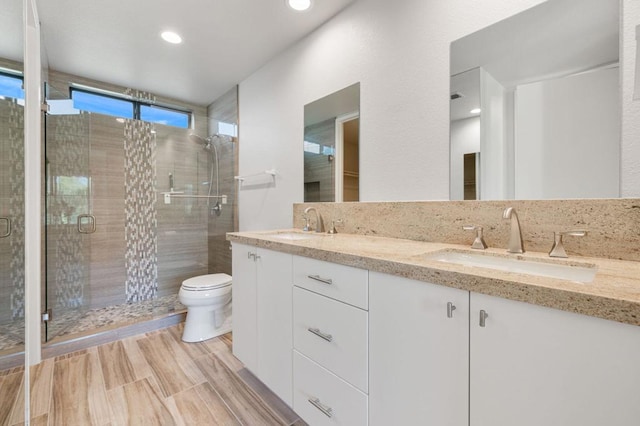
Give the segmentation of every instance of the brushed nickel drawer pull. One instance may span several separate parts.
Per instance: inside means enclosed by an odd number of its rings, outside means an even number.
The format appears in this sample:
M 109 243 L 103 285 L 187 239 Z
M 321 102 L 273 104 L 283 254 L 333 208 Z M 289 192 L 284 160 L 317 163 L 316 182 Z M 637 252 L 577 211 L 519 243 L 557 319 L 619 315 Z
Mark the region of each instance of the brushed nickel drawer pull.
M 479 326 L 481 327 L 485 327 L 485 321 L 489 316 L 489 315 L 486 311 L 482 310 L 480 310 L 479 317 Z
M 453 312 L 456 308 L 456 307 L 452 302 L 448 302 L 447 305 L 447 316 L 448 318 L 452 318 L 453 316 Z
M 315 328 L 308 328 L 308 331 L 325 340 L 329 342 L 332 342 L 333 338 L 331 334 L 326 334 L 321 332 L 319 329 Z
M 332 408 L 329 407 L 321 403 L 319 399 L 317 398 L 309 398 L 308 401 L 310 403 L 328 417 L 331 419 L 333 415 Z
M 323 278 L 318 275 L 308 275 L 308 278 L 327 284 L 331 285 L 332 283 L 332 279 L 328 278 Z

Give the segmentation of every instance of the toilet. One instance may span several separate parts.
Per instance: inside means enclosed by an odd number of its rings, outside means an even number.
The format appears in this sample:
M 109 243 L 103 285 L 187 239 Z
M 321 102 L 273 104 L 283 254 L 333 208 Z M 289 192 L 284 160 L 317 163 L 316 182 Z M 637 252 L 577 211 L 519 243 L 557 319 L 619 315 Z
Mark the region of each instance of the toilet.
M 222 273 L 197 276 L 184 280 L 179 291 L 179 301 L 187 307 L 187 315 L 182 337 L 183 342 L 200 342 L 224 334 L 231 331 L 231 309 L 232 287 L 232 276 Z

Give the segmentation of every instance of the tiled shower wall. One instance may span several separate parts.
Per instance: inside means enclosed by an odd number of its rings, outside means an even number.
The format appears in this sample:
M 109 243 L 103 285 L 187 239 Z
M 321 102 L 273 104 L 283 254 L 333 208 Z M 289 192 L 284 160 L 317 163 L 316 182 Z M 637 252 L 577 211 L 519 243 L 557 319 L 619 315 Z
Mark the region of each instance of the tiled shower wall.
M 89 281 L 89 272 L 88 263 L 91 257 L 90 235 L 78 233 L 76 216 L 90 213 L 90 188 L 88 184 L 90 147 L 87 143 L 90 130 L 90 115 L 47 116 L 47 149 L 46 174 L 50 177 L 46 184 L 47 240 L 47 278 L 50 291 L 47 299 L 55 306 L 69 309 L 82 307 L 85 300 L 85 286 Z M 75 185 L 63 180 L 76 179 Z
M 96 219 L 96 233 L 73 237 L 87 240 L 82 250 L 89 279 L 81 283 L 84 308 L 97 308 L 177 293 L 180 284 L 186 278 L 208 272 L 208 211 L 206 199 L 173 198 L 170 204 L 165 204 L 162 192 L 169 191 L 169 173 L 174 174 L 174 190 L 189 194 L 206 195 L 208 188 L 208 153 L 200 146 L 187 140 L 190 132 L 207 136 L 207 119 L 204 108 L 186 104 L 173 100 L 157 98 L 160 102 L 188 108 L 194 111 L 195 126 L 192 130 L 130 121 L 120 122 L 115 117 L 84 113 L 66 118 L 70 121 L 87 122 L 88 134 L 84 139 L 88 157 L 83 176 L 90 178 L 89 209 Z M 125 89 L 51 71 L 50 82 L 61 95 L 67 93 L 70 81 L 125 94 Z M 65 145 L 64 130 L 58 126 L 55 131 L 48 129 L 47 144 L 56 143 L 64 159 Z M 77 284 L 50 281 L 50 287 L 70 288 Z M 49 277 L 64 265 L 59 263 L 48 271 Z M 57 239 L 56 229 L 50 229 L 50 236 Z M 52 258 L 61 257 L 61 253 L 48 253 Z M 64 308 L 64 303 L 56 303 L 58 308 Z M 48 155 L 54 157 L 53 150 Z
M 238 137 L 231 141 L 224 138 L 214 140 L 218 151 L 220 168 L 219 174 L 220 182 L 220 194 L 228 196 L 227 204 L 222 206 L 221 215 L 210 214 L 208 222 L 208 273 L 226 273 L 231 275 L 231 255 L 230 244 L 226 239 L 226 233 L 231 232 L 238 229 L 237 217 L 237 198 L 235 193 L 236 183 L 234 177 L 237 173 L 238 151 Z M 238 125 L 238 89 L 236 85 L 208 107 L 209 126 L 211 134 L 218 132 L 218 122 Z M 214 186 L 212 194 L 216 193 Z
M 304 199 L 309 202 L 330 202 L 335 199 L 334 166 L 332 158 L 321 153 L 317 154 L 304 151 Z M 310 142 L 316 143 L 322 146 L 335 146 L 335 118 L 311 125 L 305 127 L 304 134 L 304 140 Z
M 0 217 L 11 219 L 11 234 L 7 237 L 0 239 L 0 325 L 15 322 L 20 325 L 24 316 L 24 162 L 23 126 L 23 107 L 12 101 L 6 100 L 0 100 Z M 0 224 L 0 235 L 5 235 L 7 228 L 4 219 Z

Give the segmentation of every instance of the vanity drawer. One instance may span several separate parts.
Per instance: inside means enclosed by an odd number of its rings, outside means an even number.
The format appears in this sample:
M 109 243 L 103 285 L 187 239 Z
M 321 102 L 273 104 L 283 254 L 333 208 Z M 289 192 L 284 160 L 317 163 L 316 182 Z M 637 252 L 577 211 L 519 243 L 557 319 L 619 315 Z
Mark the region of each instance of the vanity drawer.
M 298 286 L 363 309 L 368 309 L 368 271 L 352 267 L 341 265 L 304 257 L 293 256 L 293 283 Z
M 294 350 L 293 355 L 294 386 L 293 407 L 294 411 L 307 423 L 314 426 L 335 425 L 353 426 L 368 425 L 368 396 L 298 352 Z
M 294 328 L 293 345 L 295 349 L 340 377 L 363 391 L 368 393 L 368 312 L 294 286 L 293 295 L 293 314 Z

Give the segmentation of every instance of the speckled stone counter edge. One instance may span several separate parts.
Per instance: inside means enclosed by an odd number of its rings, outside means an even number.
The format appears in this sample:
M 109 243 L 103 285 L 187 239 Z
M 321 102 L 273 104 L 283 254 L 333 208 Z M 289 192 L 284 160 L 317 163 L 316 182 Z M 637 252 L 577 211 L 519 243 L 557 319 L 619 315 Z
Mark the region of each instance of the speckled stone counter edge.
M 377 238 L 368 236 L 343 234 L 321 238 L 293 241 L 284 241 L 272 237 L 273 233 L 254 233 L 247 232 L 227 234 L 230 241 L 375 271 L 528 303 L 601 318 L 633 325 L 640 325 L 640 264 L 635 262 L 590 258 L 579 258 L 574 261 L 581 263 L 596 264 L 599 268 L 594 283 L 584 284 L 550 278 L 488 270 L 474 269 L 472 274 L 465 267 L 426 260 L 424 254 L 443 249 L 466 249 L 466 246 L 420 242 L 403 239 Z M 543 261 L 547 255 L 543 253 L 528 253 L 527 255 Z M 503 250 L 491 249 L 497 254 Z

